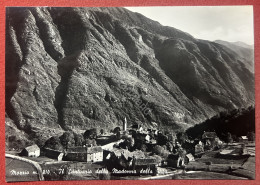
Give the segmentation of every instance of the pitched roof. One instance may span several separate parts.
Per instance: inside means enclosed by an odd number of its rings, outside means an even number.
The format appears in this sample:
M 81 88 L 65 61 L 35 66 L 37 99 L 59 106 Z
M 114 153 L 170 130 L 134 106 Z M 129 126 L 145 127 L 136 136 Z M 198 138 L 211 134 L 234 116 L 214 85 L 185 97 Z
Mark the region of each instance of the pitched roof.
M 23 149 L 29 152 L 34 152 L 36 150 L 40 150 L 40 148 L 39 148 L 36 144 L 29 146 Z
M 190 153 L 185 156 L 190 160 L 194 160 L 194 156 Z
M 241 138 L 246 140 L 247 139 L 249 138 L 246 136 L 241 136 Z
M 56 150 L 46 147 L 42 149 L 46 152 L 50 152 L 48 151 L 55 153 L 63 153 L 65 151 Z
M 74 153 L 82 153 L 87 152 L 87 148 L 85 147 L 70 147 L 72 148 L 68 148 L 67 151 L 67 152 Z
M 139 158 L 144 158 L 145 156 L 143 152 L 139 150 L 138 150 L 131 152 L 126 149 L 117 149 L 113 150 L 114 155 L 117 157 L 124 157 L 127 161 L 130 157 L 131 158 L 135 157 L 136 159 Z
M 136 159 L 139 158 L 144 158 L 145 157 L 144 152 L 143 152 L 140 150 L 136 150 L 132 152 L 132 154 Z
M 94 147 L 76 147 L 68 148 L 67 152 L 72 153 L 96 153 L 101 152 L 104 150 L 100 147 L 96 146 Z
M 103 149 L 102 148 L 97 146 L 98 147 L 88 147 L 87 149 L 87 153 L 94 153 L 103 152 Z
M 119 157 L 124 156 L 126 160 L 127 159 L 128 159 L 129 154 L 130 156 L 130 151 L 129 151 L 125 149 L 115 149 L 112 151 L 116 157 Z

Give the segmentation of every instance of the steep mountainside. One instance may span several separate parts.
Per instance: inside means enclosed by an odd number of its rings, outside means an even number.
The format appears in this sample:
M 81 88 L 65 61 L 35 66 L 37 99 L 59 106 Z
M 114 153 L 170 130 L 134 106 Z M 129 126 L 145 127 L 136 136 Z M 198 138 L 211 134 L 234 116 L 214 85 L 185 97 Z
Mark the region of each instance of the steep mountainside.
M 254 63 L 252 62 L 254 59 L 254 46 L 245 44 L 246 43 L 240 42 L 230 42 L 219 40 L 213 41 L 217 43 L 218 43 L 227 47 L 240 56 L 240 58 L 243 58 L 246 63 L 249 70 L 254 73 Z
M 164 126 L 174 129 L 183 129 L 191 126 L 215 115 L 221 111 L 244 107 L 254 104 L 254 74 L 248 69 L 253 62 L 244 57 L 227 47 L 217 43 L 196 39 L 190 35 L 174 28 L 164 26 L 139 14 L 127 10 L 123 8 L 55 8 L 45 7 L 41 8 L 7 8 L 6 33 L 6 113 L 16 126 L 16 130 L 21 130 L 27 133 L 29 138 L 36 141 L 43 140 L 69 129 L 77 130 L 95 127 L 109 129 L 121 124 L 126 116 L 128 124 L 141 123 L 146 126 L 150 126 L 153 121 L 162 127 Z

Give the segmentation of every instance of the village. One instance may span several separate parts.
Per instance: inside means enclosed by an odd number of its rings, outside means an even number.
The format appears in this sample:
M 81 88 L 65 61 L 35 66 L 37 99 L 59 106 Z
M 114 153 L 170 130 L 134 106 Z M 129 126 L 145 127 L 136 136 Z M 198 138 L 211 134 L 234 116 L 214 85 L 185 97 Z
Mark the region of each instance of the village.
M 126 117 L 121 128 L 117 127 L 106 133 L 102 128 L 98 134 L 96 129 L 91 129 L 87 130 L 82 134 L 76 134 L 68 131 L 59 137 L 53 137 L 46 141 L 45 145 L 41 148 L 35 144 L 27 147 L 17 154 L 21 158 L 31 160 L 39 164 L 41 168 L 40 172 L 45 180 L 65 180 L 69 179 L 73 180 L 94 179 L 191 179 L 203 177 L 217 179 L 229 178 L 234 179 L 254 179 L 255 173 L 255 148 L 254 139 L 243 136 L 238 137 L 236 141 L 222 142 L 214 131 L 205 131 L 200 138 L 190 139 L 184 132 L 172 133 L 158 129 L 156 123 L 153 123 L 154 128 L 145 128 L 141 125 L 135 124 L 128 127 Z M 12 173 L 21 173 L 23 172 L 12 172 L 6 174 L 12 177 Z M 9 165 L 10 168 L 15 168 L 15 162 L 14 166 Z

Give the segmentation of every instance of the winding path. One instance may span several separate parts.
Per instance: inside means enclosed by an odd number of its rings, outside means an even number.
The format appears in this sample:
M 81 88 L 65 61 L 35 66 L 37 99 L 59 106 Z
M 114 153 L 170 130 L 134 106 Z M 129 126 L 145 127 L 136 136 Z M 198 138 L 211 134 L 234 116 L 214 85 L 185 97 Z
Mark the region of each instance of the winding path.
M 6 180 L 7 182 L 24 181 L 42 181 L 44 180 L 43 173 L 41 166 L 36 162 L 29 159 L 9 154 L 5 154 L 6 160 Z

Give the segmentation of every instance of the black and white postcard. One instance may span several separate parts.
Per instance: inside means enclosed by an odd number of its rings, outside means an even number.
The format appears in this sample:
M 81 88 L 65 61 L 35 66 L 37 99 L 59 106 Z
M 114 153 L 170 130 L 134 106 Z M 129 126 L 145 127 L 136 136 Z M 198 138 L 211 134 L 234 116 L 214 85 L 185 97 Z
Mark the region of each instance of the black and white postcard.
M 5 112 L 6 182 L 27 181 L 96 180 L 209 179 L 255 179 L 255 112 L 253 6 L 209 6 L 169 7 L 10 7 L 6 8 L 5 98 L 6 106 Z

